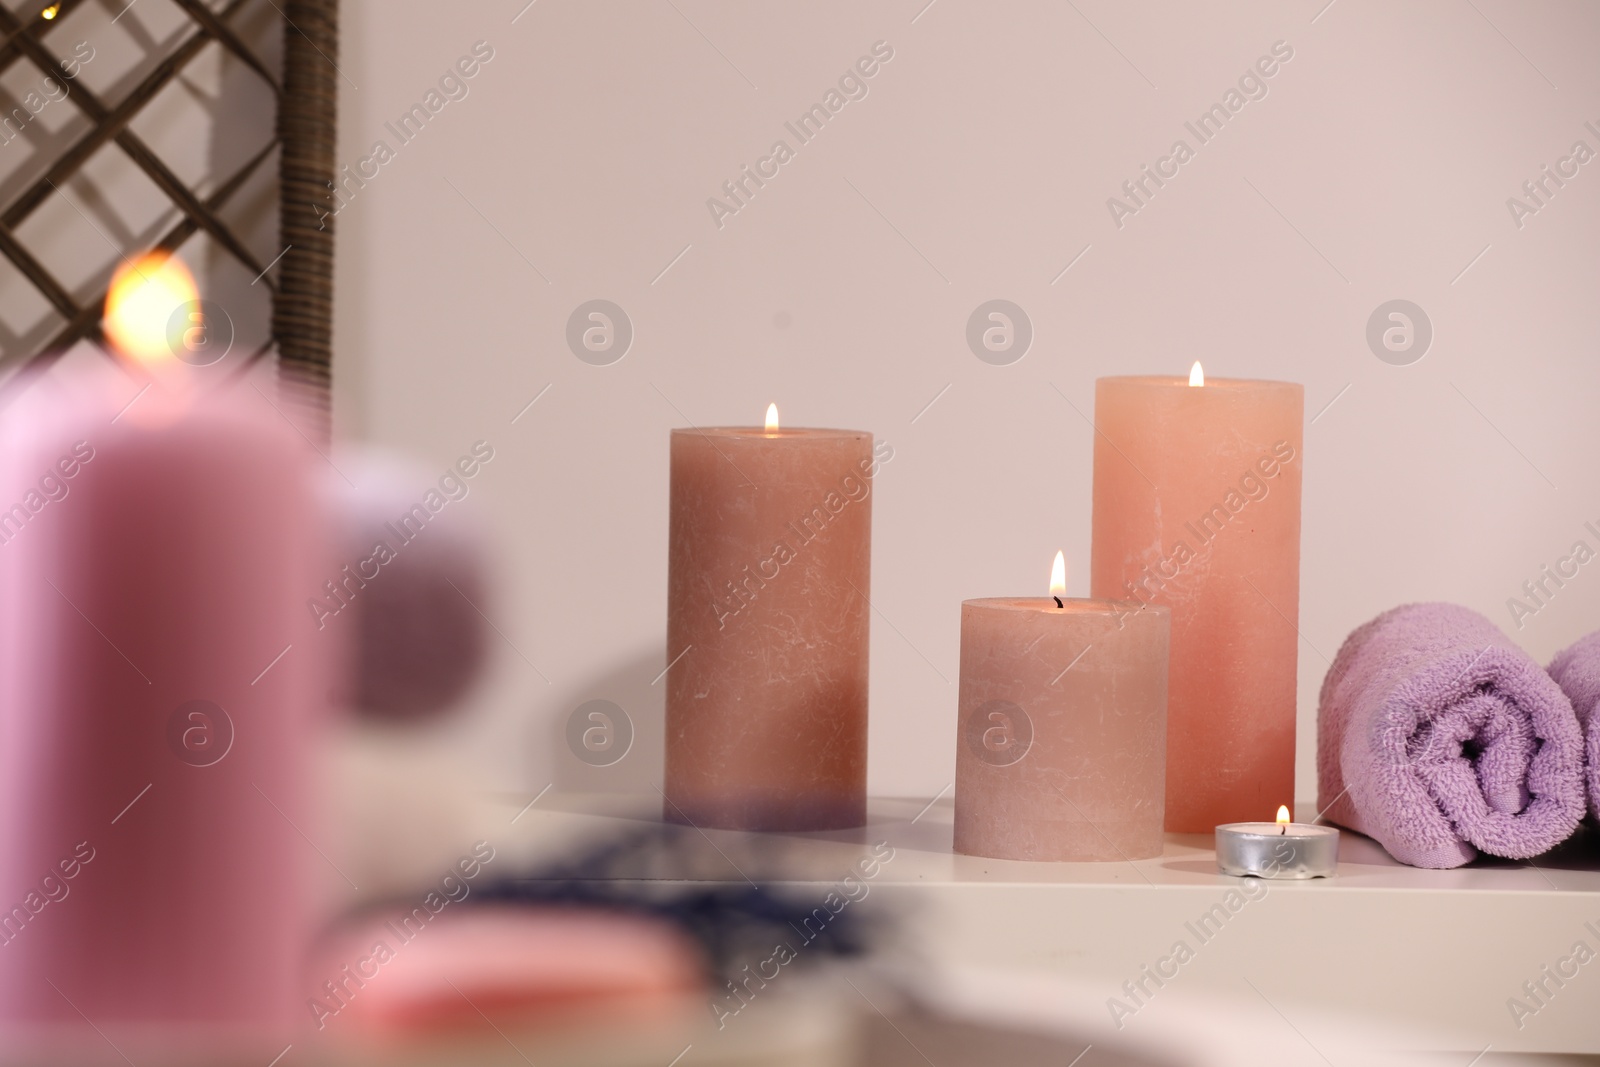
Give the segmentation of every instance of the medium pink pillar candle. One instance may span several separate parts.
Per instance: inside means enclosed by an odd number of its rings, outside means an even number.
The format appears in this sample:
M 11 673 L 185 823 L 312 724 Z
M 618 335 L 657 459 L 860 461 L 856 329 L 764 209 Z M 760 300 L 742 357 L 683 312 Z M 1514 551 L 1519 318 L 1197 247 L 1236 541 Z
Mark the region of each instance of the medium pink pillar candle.
M 1169 614 L 1166 608 L 1139 609 L 1139 604 L 1111 601 L 1048 598 L 996 598 L 965 601 L 962 606 L 954 835 L 956 852 L 993 858 L 1056 861 L 1114 861 L 1153 857 L 1162 852 Z
M 310 734 L 327 698 L 335 638 L 315 631 L 306 603 L 336 571 L 327 546 L 305 444 L 248 383 L 221 397 L 202 398 L 159 381 L 128 406 L 135 389 L 126 378 L 37 382 L 0 419 L 0 760 L 0 1026 L 19 1043 L 56 1032 L 104 1046 L 85 1019 L 116 1034 L 133 1059 L 139 1035 L 182 1044 L 202 1033 L 271 1058 L 283 1045 L 270 1043 L 306 1014 L 301 969 L 313 922 L 308 877 L 320 863 L 307 789 Z
M 1169 831 L 1209 834 L 1217 824 L 1253 820 L 1294 796 L 1303 387 L 1295 383 L 1211 378 L 1196 386 L 1181 377 L 1110 377 L 1096 383 L 1091 592 L 1171 607 L 1172 623 L 1166 807 Z
M 672 431 L 664 812 L 668 820 L 732 829 L 791 831 L 854 827 L 865 822 L 871 487 L 878 463 L 893 453 L 864 432 L 822 429 L 707 428 Z

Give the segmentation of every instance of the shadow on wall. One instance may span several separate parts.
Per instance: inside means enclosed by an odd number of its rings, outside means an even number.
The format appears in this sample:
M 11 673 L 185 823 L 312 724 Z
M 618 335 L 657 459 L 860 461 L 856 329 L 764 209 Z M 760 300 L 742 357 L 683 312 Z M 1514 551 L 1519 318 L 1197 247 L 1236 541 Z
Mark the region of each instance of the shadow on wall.
M 552 784 L 557 791 L 598 791 L 614 793 L 639 793 L 660 797 L 664 759 L 665 650 L 653 650 L 624 661 L 582 685 L 569 690 L 557 701 L 562 713 L 539 721 L 533 743 L 551 752 Z

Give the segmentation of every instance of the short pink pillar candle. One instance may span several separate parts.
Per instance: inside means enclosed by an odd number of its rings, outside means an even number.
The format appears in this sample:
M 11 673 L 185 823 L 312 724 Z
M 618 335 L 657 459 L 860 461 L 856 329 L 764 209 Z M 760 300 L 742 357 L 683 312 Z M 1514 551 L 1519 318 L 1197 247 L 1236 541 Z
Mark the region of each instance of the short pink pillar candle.
M 1208 834 L 1219 824 L 1251 820 L 1294 794 L 1303 388 L 1297 384 L 1271 381 L 1203 379 L 1197 363 L 1190 377 L 1116 377 L 1099 379 L 1096 389 L 1091 594 L 1171 606 L 1172 634 L 1166 804 L 1168 830 Z
M 1147 858 L 1161 854 L 1166 753 L 1167 675 L 1170 615 L 1167 609 L 1113 601 L 1045 598 L 996 598 L 965 601 L 962 608 L 954 848 L 964 854 L 1016 860 L 1109 861 Z
M 867 432 L 821 429 L 779 429 L 745 428 L 679 429 L 672 433 L 664 813 L 669 820 L 730 829 L 793 831 L 857 827 L 865 822 L 871 482 L 883 457 Z

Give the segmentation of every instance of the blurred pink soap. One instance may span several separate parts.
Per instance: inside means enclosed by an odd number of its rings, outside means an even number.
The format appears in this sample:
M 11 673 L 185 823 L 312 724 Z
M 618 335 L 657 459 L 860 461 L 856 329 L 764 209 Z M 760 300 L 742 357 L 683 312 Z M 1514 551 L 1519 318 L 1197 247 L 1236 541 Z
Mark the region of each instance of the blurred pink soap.
M 312 1014 L 329 1029 L 346 1025 L 370 1038 L 482 1029 L 486 1015 L 501 1027 L 566 1026 L 584 1019 L 624 1016 L 633 1023 L 679 1019 L 692 997 L 696 1013 L 704 1010 L 705 967 L 697 945 L 671 925 L 644 917 L 597 910 L 496 905 L 448 911 L 426 922 L 405 911 L 376 916 L 334 937 L 313 976 Z

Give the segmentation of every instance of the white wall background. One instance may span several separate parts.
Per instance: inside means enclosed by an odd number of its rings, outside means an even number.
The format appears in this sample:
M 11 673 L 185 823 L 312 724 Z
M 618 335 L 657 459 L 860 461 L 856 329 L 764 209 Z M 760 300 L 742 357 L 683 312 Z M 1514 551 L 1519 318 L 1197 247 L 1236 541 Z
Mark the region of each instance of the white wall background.
M 1303 381 L 1307 405 L 1300 674 L 1299 797 L 1313 797 L 1315 696 L 1328 661 L 1349 629 L 1387 607 L 1420 598 L 1460 601 L 1513 628 L 1506 601 L 1600 522 L 1595 423 L 1600 163 L 1588 165 L 1519 229 L 1505 202 L 1580 139 L 1600 151 L 1599 10 L 1589 4 L 1451 0 L 1400 5 L 1352 0 L 1212 4 L 883 0 L 775 5 L 682 0 L 628 2 L 348 0 L 344 14 L 341 158 L 354 165 L 476 40 L 495 56 L 339 213 L 338 414 L 343 432 L 411 450 L 439 469 L 484 438 L 498 453 L 464 504 L 494 529 L 502 574 L 487 611 L 506 636 L 471 706 L 421 739 L 464 760 L 482 784 L 534 793 L 552 780 L 644 789 L 659 777 L 666 548 L 668 428 L 755 420 L 776 399 L 788 423 L 866 428 L 897 448 L 875 491 L 871 786 L 875 793 L 932 796 L 953 779 L 959 600 L 1040 590 L 1053 550 L 1066 548 L 1074 596 L 1087 591 L 1093 381 L 1103 374 L 1183 372 L 1198 357 L 1213 374 Z M 879 39 L 895 56 L 810 145 L 719 231 L 705 201 L 769 145 Z M 1217 138 L 1119 230 L 1105 201 L 1159 155 L 1279 39 L 1295 54 Z M 604 773 L 579 766 L 559 739 L 567 713 L 592 696 L 620 702 L 639 726 L 635 751 Z M 1600 622 L 1600 561 L 1588 565 L 1515 635 L 1541 660 Z M 579 362 L 563 341 L 568 314 L 597 296 L 626 308 L 638 335 L 624 360 L 602 368 Z M 967 315 L 997 296 L 1023 306 L 1037 331 L 1030 352 L 1011 367 L 980 363 L 963 340 Z M 1435 328 L 1430 351 L 1410 367 L 1381 363 L 1363 338 L 1368 315 L 1394 297 L 1418 302 Z

